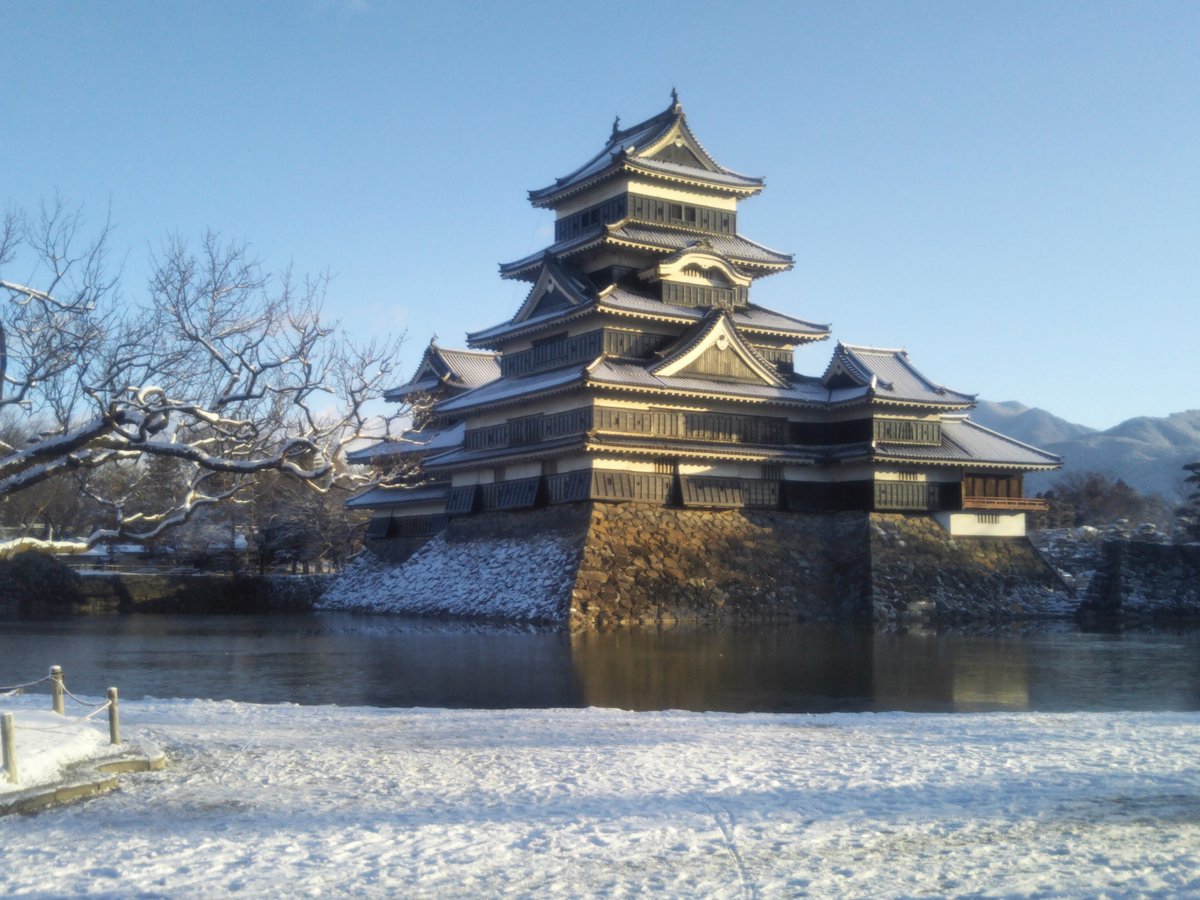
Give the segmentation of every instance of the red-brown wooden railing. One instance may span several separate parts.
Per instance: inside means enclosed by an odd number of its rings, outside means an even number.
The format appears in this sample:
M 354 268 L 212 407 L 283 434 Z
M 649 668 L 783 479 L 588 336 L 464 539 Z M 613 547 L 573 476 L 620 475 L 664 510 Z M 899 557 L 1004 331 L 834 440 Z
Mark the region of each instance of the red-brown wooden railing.
M 967 496 L 963 498 L 962 509 L 997 509 L 1035 511 L 1048 511 L 1048 500 L 1036 498 L 1012 498 Z

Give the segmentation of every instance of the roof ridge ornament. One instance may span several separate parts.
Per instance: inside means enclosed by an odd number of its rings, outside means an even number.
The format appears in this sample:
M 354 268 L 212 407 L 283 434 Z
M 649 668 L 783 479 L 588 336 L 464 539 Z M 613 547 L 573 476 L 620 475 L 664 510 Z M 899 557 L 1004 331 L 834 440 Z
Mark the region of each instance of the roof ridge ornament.
M 675 86 L 672 86 L 671 93 L 672 106 L 675 112 L 680 111 L 681 107 L 677 90 Z
M 620 119 L 619 115 L 615 115 L 612 127 L 612 131 L 610 137 L 610 141 L 616 138 L 620 130 Z

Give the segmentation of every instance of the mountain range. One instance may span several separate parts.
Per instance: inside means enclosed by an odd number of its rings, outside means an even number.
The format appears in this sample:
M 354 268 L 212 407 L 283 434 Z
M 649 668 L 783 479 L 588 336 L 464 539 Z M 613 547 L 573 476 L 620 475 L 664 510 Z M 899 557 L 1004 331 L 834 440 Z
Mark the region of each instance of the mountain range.
M 1141 492 L 1159 494 L 1171 504 L 1179 502 L 1185 497 L 1183 464 L 1200 460 L 1200 409 L 1188 410 L 1161 418 L 1137 417 L 1101 431 L 1067 421 L 1042 409 L 1028 407 L 1016 401 L 996 402 L 981 400 L 969 416 L 973 421 L 1063 457 L 1064 469 L 1049 473 L 1031 473 L 1026 476 L 1026 490 L 1029 495 L 1044 491 L 1065 473 L 1095 471 L 1124 481 Z

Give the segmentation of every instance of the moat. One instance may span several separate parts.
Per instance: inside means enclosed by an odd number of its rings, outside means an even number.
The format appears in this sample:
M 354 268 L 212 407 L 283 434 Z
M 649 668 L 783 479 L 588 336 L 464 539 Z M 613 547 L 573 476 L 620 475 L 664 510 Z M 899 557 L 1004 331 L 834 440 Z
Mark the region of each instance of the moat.
M 1183 710 L 1200 710 L 1200 630 L 1088 632 L 1063 623 L 1039 629 L 1003 629 L 989 634 L 876 633 L 856 629 L 798 624 L 731 628 L 620 629 L 571 635 L 565 632 L 338 613 L 262 616 L 123 615 L 0 622 L 0 681 L 11 683 L 42 675 L 51 664 L 63 664 L 71 690 L 93 696 L 116 684 L 125 698 L 200 697 L 270 703 L 493 708 L 603 707 L 773 712 Z

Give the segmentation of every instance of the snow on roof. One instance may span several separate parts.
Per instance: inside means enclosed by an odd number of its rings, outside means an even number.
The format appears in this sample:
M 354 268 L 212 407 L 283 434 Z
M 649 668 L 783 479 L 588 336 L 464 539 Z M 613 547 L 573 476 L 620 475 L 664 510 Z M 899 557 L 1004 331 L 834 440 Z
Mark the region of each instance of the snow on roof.
M 566 258 L 603 244 L 640 247 L 664 253 L 672 253 L 693 246 L 702 238 L 718 252 L 740 266 L 777 271 L 790 269 L 795 261 L 792 256 L 769 248 L 736 234 L 700 233 L 671 226 L 626 219 L 612 224 L 601 224 L 590 227 L 580 234 L 557 242 L 542 250 L 515 261 L 499 265 L 502 277 L 530 280 L 536 277 L 545 256 L 549 254 L 559 259 Z M 759 271 L 755 277 L 771 273 Z
M 870 387 L 877 398 L 896 401 L 912 401 L 937 405 L 962 407 L 974 405 L 975 396 L 946 388 L 925 377 L 910 361 L 906 349 L 889 349 L 839 343 L 822 379 L 829 386 L 842 387 L 839 381 L 849 378 L 861 386 Z
M 471 389 L 487 383 L 501 376 L 497 354 L 485 351 L 445 348 L 438 346 L 435 340 L 431 340 L 424 353 L 412 378 L 407 383 L 384 391 L 384 400 L 399 401 L 406 399 L 409 395 L 430 392 L 445 383 L 460 389 Z
M 749 191 L 761 189 L 764 179 L 739 173 L 718 164 L 692 133 L 677 97 L 673 95 L 671 105 L 665 110 L 624 130 L 616 122 L 603 148 L 586 162 L 569 173 L 556 179 L 553 184 L 529 192 L 530 200 L 536 205 L 549 205 L 555 197 L 586 185 L 590 181 L 626 164 L 680 178 L 705 181 Z M 638 151 L 650 150 L 658 142 L 668 137 L 677 127 L 679 139 L 692 148 L 700 167 L 665 160 L 649 158 Z
M 653 390 L 670 392 L 697 393 L 731 399 L 762 400 L 787 402 L 799 399 L 789 384 L 777 386 L 699 376 L 656 376 L 645 368 L 645 363 L 610 359 L 604 359 L 589 368 L 588 384 L 608 385 L 636 390 Z
M 347 501 L 344 505 L 349 508 L 379 508 L 445 500 L 449 490 L 446 486 L 412 488 L 377 486 Z
M 419 431 L 406 431 L 397 441 L 382 441 L 371 446 L 347 454 L 347 461 L 354 464 L 362 464 L 389 457 L 431 452 L 445 450 L 462 443 L 465 427 L 464 423 L 460 422 L 443 429 L 427 429 Z
M 879 443 L 874 451 L 879 458 L 900 459 L 955 464 L 1000 465 L 1007 467 L 1030 469 L 1055 469 L 1063 463 L 1060 457 L 984 427 L 964 416 L 944 416 L 942 420 L 942 443 L 937 446 Z
M 580 365 L 563 368 L 527 376 L 503 378 L 468 392 L 438 403 L 433 410 L 438 414 L 460 413 L 465 410 L 487 405 L 510 402 L 550 391 L 563 389 L 583 381 L 583 373 Z

